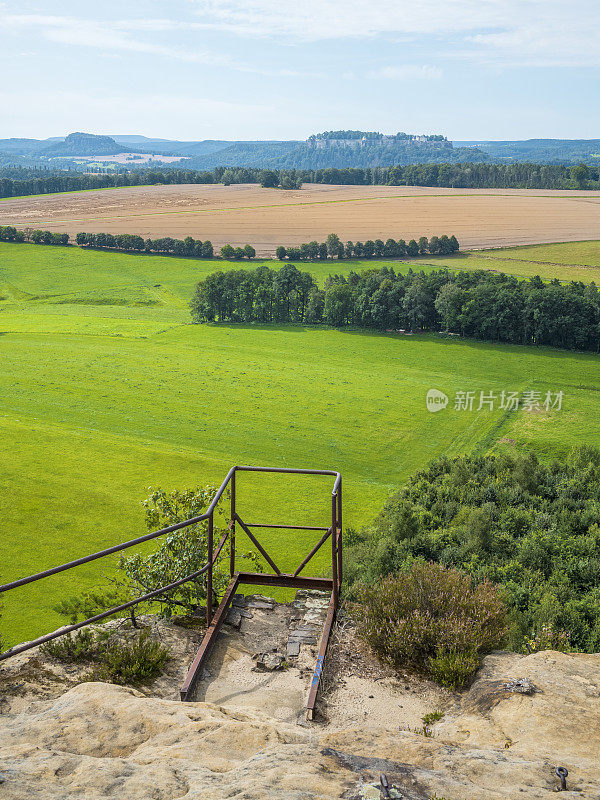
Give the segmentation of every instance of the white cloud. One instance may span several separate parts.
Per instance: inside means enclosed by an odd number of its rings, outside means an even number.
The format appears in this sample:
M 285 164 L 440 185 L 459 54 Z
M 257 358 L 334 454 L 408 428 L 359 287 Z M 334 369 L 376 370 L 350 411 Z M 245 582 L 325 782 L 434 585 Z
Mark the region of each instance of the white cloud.
M 145 31 L 156 32 L 183 28 L 185 24 L 161 20 L 137 20 L 117 21 L 109 23 L 63 16 L 27 14 L 0 14 L 0 23 L 13 28 L 38 28 L 44 39 L 51 42 L 75 46 L 96 48 L 105 51 L 120 51 L 153 55 L 192 63 L 226 67 L 234 70 L 262 75 L 293 76 L 300 76 L 306 73 L 284 68 L 269 69 L 239 62 L 224 53 L 217 53 L 205 50 L 192 50 L 179 46 L 171 46 L 143 40 L 130 35 L 124 31 Z
M 219 29 L 247 37 L 274 37 L 285 43 L 382 35 L 418 37 L 419 41 L 450 40 L 451 44 L 442 46 L 444 56 L 456 55 L 467 58 L 508 64 L 565 65 L 600 65 L 600 48 L 598 44 L 598 30 L 600 26 L 600 4 L 595 0 L 417 0 L 343 0 L 248 0 L 190 0 L 197 10 L 198 26 Z
M 419 66 L 417 65 L 388 65 L 368 73 L 369 78 L 377 79 L 398 80 L 423 79 L 429 80 L 441 78 L 443 73 L 441 69 L 437 67 L 428 65 Z

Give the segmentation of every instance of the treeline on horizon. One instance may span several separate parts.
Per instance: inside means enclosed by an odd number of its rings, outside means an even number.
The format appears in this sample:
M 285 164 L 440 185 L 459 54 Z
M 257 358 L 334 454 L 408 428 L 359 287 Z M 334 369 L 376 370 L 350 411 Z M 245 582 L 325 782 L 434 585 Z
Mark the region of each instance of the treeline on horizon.
M 31 168 L 0 168 L 0 198 L 85 190 L 159 184 L 222 184 L 257 183 L 267 188 L 297 189 L 304 183 L 354 185 L 407 185 L 448 188 L 596 189 L 600 188 L 599 169 L 581 164 L 577 166 L 525 163 L 503 164 L 477 163 L 422 163 L 403 166 L 352 168 L 327 168 L 315 170 L 278 170 L 243 167 L 218 167 L 211 171 L 202 171 L 170 168 L 83 174 L 72 171 L 53 171 Z
M 434 255 L 450 255 L 459 251 L 459 243 L 456 236 L 433 236 L 429 238 L 422 236 L 419 240 L 411 239 L 408 243 L 403 239 L 395 240 L 389 237 L 384 243 L 381 239 L 352 242 L 348 241 L 344 244 L 336 234 L 332 233 L 328 235 L 326 242 L 313 241 L 296 246 L 288 247 L 279 245 L 276 249 L 276 257 L 280 260 L 319 260 L 329 258 L 347 259 L 360 258 L 391 258 L 416 257 L 429 254 Z M 229 258 L 223 247 L 221 253 L 223 257 Z
M 545 284 L 539 276 L 521 282 L 514 276 L 483 271 L 458 272 L 442 269 L 427 273 L 409 270 L 407 274 L 398 274 L 389 266 L 360 272 L 351 271 L 348 276 L 330 275 L 321 290 L 310 273 L 301 271 L 293 264 L 285 263 L 279 270 L 263 266 L 249 270 L 217 271 L 199 282 L 190 304 L 193 322 L 202 322 L 327 324 L 336 327 L 352 326 L 383 331 L 438 332 L 455 333 L 468 338 L 510 344 L 545 346 L 598 352 L 600 344 L 600 297 L 596 285 L 576 282 L 564 286 L 557 279 Z
M 113 249 L 131 252 L 160 253 L 199 258 L 214 258 L 213 244 L 209 241 L 195 240 L 191 235 L 182 240 L 165 237 L 157 239 L 145 239 L 138 235 L 129 234 L 89 233 L 81 232 L 76 235 L 76 244 L 81 247 L 89 247 L 99 249 Z M 68 233 L 56 233 L 49 231 L 28 229 L 24 231 L 16 229 L 12 226 L 0 226 L 0 241 L 21 243 L 28 242 L 36 244 L 45 244 L 67 246 L 71 243 Z

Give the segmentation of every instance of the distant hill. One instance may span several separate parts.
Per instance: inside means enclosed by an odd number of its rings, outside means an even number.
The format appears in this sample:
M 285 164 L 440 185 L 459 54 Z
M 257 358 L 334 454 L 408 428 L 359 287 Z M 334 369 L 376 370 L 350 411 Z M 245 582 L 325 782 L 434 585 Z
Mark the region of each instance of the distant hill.
M 377 132 L 352 131 L 330 131 L 314 135 L 286 154 L 276 159 L 274 166 L 285 168 L 318 169 L 322 168 L 365 167 L 404 165 L 415 163 L 441 163 L 463 161 L 483 161 L 488 159 L 486 153 L 476 148 L 454 148 L 452 143 L 441 135 L 420 135 L 401 133 L 387 135 Z
M 455 141 L 454 146 L 475 148 L 488 154 L 491 160 L 498 162 L 521 162 L 567 164 L 576 164 L 581 162 L 597 165 L 600 161 L 600 139 L 584 140 L 542 139 L 532 139 L 519 141 Z
M 55 142 L 42 151 L 43 155 L 48 156 L 83 156 L 106 155 L 115 155 L 126 151 L 129 149 L 117 143 L 112 137 L 76 132 L 68 135 L 63 141 Z
M 22 166 L 57 166 L 53 159 L 60 158 L 60 168 L 87 169 L 86 165 L 76 162 L 78 156 L 108 156 L 129 153 L 160 155 L 182 158 L 180 162 L 172 162 L 170 166 L 210 171 L 219 166 L 279 168 L 290 169 L 359 168 L 426 163 L 457 163 L 474 162 L 503 163 L 526 162 L 573 165 L 581 162 L 597 166 L 600 162 L 600 139 L 586 140 L 537 139 L 518 141 L 450 141 L 441 134 L 428 135 L 399 133 L 385 134 L 376 131 L 334 130 L 312 135 L 306 141 L 237 141 L 217 140 L 177 141 L 132 134 L 107 136 L 76 132 L 65 137 L 42 140 L 23 138 L 0 139 L 0 164 Z M 130 163 L 126 168 L 135 170 L 136 164 Z M 107 161 L 106 168 L 116 168 Z

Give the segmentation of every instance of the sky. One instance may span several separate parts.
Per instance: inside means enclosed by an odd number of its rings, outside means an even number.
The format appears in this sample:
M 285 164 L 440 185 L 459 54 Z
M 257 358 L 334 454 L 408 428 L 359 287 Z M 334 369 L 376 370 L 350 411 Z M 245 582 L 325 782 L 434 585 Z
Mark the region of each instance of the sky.
M 46 138 L 81 131 L 103 134 L 134 134 L 182 140 L 221 139 L 302 139 L 318 131 L 347 128 L 387 132 L 441 133 L 453 140 L 548 138 L 600 138 L 600 3 L 596 0 L 246 0 L 103 0 L 0 1 L 0 137 Z

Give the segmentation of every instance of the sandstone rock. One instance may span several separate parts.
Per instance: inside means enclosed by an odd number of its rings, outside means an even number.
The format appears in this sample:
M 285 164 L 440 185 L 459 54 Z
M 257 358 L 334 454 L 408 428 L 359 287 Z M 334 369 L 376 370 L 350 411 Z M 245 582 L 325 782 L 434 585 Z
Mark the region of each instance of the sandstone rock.
M 327 726 L 294 724 L 291 706 L 300 709 L 304 686 L 296 669 L 255 675 L 262 688 L 254 695 L 248 682 L 252 660 L 226 643 L 241 641 L 242 634 L 233 630 L 220 644 L 224 666 L 204 683 L 221 705 L 208 702 L 182 703 L 174 698 L 179 674 L 188 664 L 174 664 L 168 677 L 141 691 L 99 683 L 76 683 L 82 677 L 52 664 L 36 653 L 0 667 L 0 690 L 3 694 L 0 734 L 0 792 L 2 800 L 102 800 L 115 797 L 130 800 L 214 800 L 220 798 L 299 800 L 364 800 L 377 798 L 379 775 L 385 773 L 395 796 L 410 800 L 426 800 L 434 795 L 452 800 L 546 800 L 559 784 L 556 766 L 567 767 L 569 796 L 598 797 L 600 773 L 600 655 L 565 654 L 548 651 L 521 657 L 511 652 L 488 655 L 472 688 L 460 694 L 438 690 L 427 695 L 428 711 L 441 709 L 445 716 L 432 726 L 432 738 L 419 735 L 406 715 L 409 701 L 418 704 L 423 684 L 403 681 L 360 679 L 362 705 L 380 703 L 382 714 L 368 713 L 360 723 L 350 725 L 331 696 Z M 175 636 L 183 662 L 192 645 L 185 637 L 199 635 L 184 629 L 173 635 L 165 629 L 163 637 Z M 284 714 L 276 712 L 296 681 L 299 687 Z M 226 676 L 230 683 L 219 689 Z

